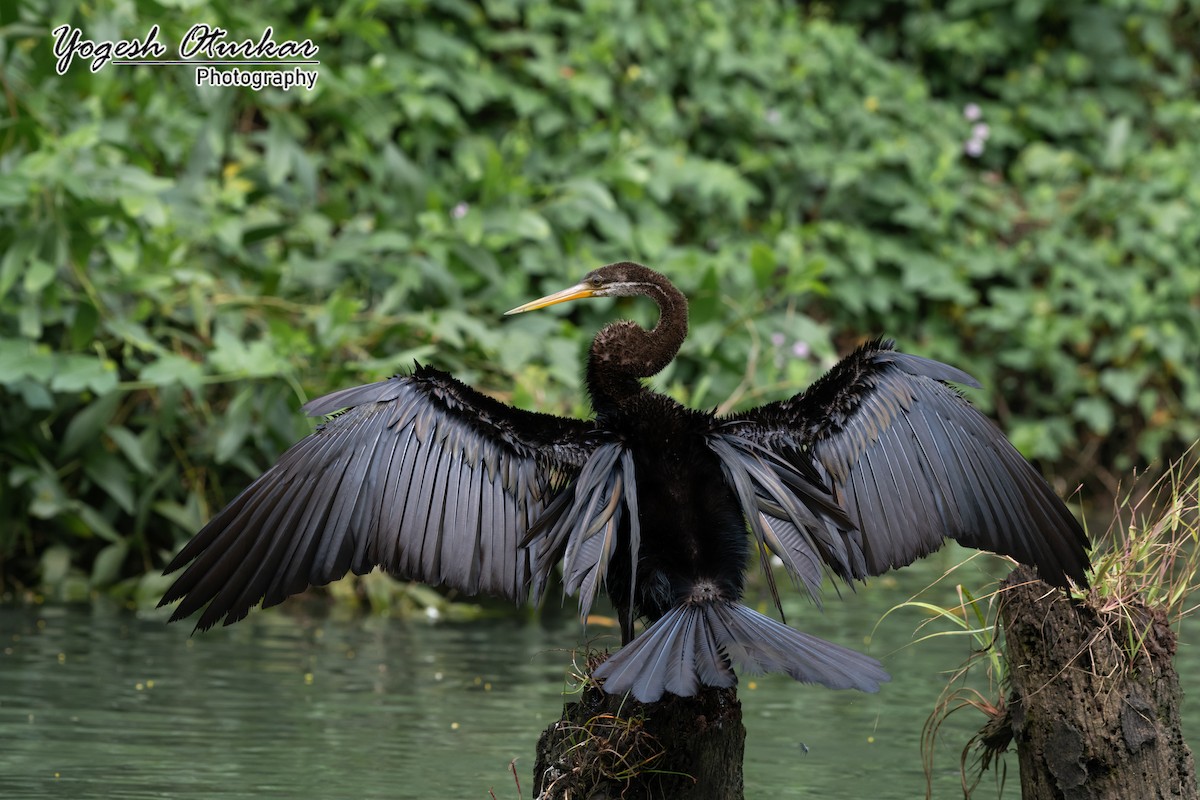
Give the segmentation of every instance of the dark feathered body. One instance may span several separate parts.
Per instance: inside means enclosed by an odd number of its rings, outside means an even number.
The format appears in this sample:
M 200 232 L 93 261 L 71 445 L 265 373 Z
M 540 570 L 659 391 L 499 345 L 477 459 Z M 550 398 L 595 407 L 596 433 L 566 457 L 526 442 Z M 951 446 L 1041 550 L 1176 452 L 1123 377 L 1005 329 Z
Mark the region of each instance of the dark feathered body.
M 624 647 L 594 672 L 610 692 L 630 692 L 643 702 L 735 683 L 734 662 L 754 671 L 780 671 L 802 681 L 873 691 L 888 677 L 875 660 L 783 625 L 740 604 L 748 561 L 759 561 L 774 592 L 768 557 L 775 554 L 797 582 L 816 598 L 826 572 L 850 582 L 899 567 L 937 548 L 946 537 L 1034 564 L 1046 581 L 1086 583 L 1086 539 L 1076 520 L 990 421 L 974 410 L 951 384 L 976 385 L 968 375 L 946 365 L 896 351 L 882 340 L 861 346 L 805 392 L 724 419 L 684 407 L 642 385 L 675 357 L 687 333 L 686 300 L 664 277 L 640 265 L 622 262 L 592 272 L 579 285 L 513 310 L 524 311 L 582 297 L 645 296 L 660 306 L 660 321 L 650 331 L 628 321 L 612 323 L 595 335 L 585 376 L 596 418 L 588 422 L 523 411 L 495 402 L 434 368 L 334 393 L 304 407 L 313 416 L 334 415 L 223 509 L 176 556 L 167 571 L 187 566 L 162 601 L 181 600 L 173 620 L 203 609 L 197 627 L 239 620 L 256 602 L 271 605 L 306 587 L 379 566 L 395 575 L 475 593 L 539 599 L 552 571 L 561 563 L 565 590 L 577 597 L 584 617 L 601 589 L 607 591 L 620 615 Z M 647 624 L 635 637 L 635 619 Z
M 620 413 L 600 417 L 599 424 L 625 442 L 631 453 L 636 474 L 641 538 L 633 615 L 651 622 L 658 620 L 672 607 L 687 600 L 700 585 L 714 587 L 726 600 L 735 601 L 742 597 L 749 546 L 743 516 L 736 499 L 724 479 L 719 460 L 708 445 L 707 437 L 713 426 L 713 416 L 684 407 L 667 397 L 646 390 L 627 400 Z M 629 595 L 629 560 L 618 555 L 608 577 L 608 592 L 618 605 L 626 638 L 632 638 L 628 614 L 621 601 Z M 628 524 L 621 542 L 626 545 Z

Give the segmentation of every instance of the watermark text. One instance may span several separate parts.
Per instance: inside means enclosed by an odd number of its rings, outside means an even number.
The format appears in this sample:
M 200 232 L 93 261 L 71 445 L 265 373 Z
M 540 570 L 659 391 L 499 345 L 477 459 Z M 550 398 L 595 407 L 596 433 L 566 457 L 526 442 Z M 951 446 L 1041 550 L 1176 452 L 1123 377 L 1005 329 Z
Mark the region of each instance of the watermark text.
M 219 27 L 201 23 L 190 27 L 175 48 L 176 58 L 168 58 L 168 47 L 159 41 L 160 27 L 155 24 L 141 37 L 124 40 L 93 40 L 85 37 L 80 28 L 65 24 L 52 29 L 57 74 L 64 75 L 78 59 L 87 63 L 90 71 L 96 74 L 110 65 L 143 66 L 195 66 L 197 86 L 245 87 L 257 90 L 270 87 L 287 90 L 298 86 L 312 91 L 319 76 L 317 70 L 301 68 L 318 65 L 319 47 L 310 40 L 275 40 L 273 28 L 268 25 L 257 38 L 231 39 L 229 32 Z

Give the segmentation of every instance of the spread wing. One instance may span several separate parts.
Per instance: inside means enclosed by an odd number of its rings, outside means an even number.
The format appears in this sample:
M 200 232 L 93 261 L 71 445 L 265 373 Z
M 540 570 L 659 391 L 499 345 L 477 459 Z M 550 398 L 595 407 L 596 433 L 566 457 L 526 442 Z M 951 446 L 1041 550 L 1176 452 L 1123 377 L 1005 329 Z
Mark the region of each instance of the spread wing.
M 1045 580 L 1065 587 L 1068 578 L 1086 585 L 1087 539 L 1078 522 L 1041 477 L 1005 438 L 997 426 L 971 406 L 948 382 L 979 386 L 970 376 L 945 364 L 895 351 L 890 342 L 877 341 L 860 347 L 809 389 L 785 401 L 768 404 L 728 419 L 713 436 L 744 453 L 735 459 L 718 452 L 727 471 L 747 468 L 745 452 L 766 453 L 807 482 L 803 492 L 793 491 L 792 503 L 820 512 L 807 495 L 822 489 L 843 509 L 851 525 L 847 530 L 829 513 L 813 521 L 788 512 L 789 505 L 760 481 L 749 484 L 755 493 L 741 504 L 752 524 L 755 516 L 780 533 L 765 542 L 811 590 L 814 564 L 818 559 L 843 578 L 862 578 L 902 566 L 940 547 L 945 536 L 969 546 L 1004 554 L 1036 567 Z
M 294 446 L 215 517 L 176 556 L 165 571 L 186 567 L 159 604 L 182 599 L 171 620 L 183 618 L 206 606 L 196 626 L 205 630 L 223 617 L 226 625 L 243 618 L 258 601 L 269 607 L 312 585 L 322 585 L 351 571 L 361 575 L 378 565 L 397 576 L 455 588 L 469 594 L 493 594 L 520 600 L 530 581 L 529 555 L 521 540 L 557 491 L 577 473 L 596 446 L 592 423 L 515 409 L 475 391 L 445 373 L 420 366 L 413 374 L 336 392 L 308 403 L 303 409 L 312 417 L 339 413 Z

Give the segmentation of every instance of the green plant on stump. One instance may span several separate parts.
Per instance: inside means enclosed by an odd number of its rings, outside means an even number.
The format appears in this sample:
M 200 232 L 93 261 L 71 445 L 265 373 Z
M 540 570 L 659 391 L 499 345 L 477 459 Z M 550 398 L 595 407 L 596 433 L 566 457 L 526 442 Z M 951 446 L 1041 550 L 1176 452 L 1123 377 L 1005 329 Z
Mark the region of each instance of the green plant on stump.
M 1188 602 L 1200 585 L 1200 465 L 1198 447 L 1188 453 L 1192 460 L 1177 463 L 1144 492 L 1136 485 L 1117 502 L 1113 522 L 1110 528 L 1111 546 L 1093 559 L 1094 579 L 1089 598 L 1101 612 L 1122 617 L 1128 613 L 1130 601 L 1136 599 L 1150 607 L 1162 609 L 1176 628 L 1198 607 Z M 1132 641 L 1128 644 L 1133 653 L 1137 643 Z
M 1142 653 L 1150 615 L 1162 614 L 1178 632 L 1185 618 L 1198 609 L 1191 599 L 1200 585 L 1200 460 L 1195 447 L 1148 486 L 1136 478 L 1129 490 L 1116 497 L 1112 521 L 1093 553 L 1093 573 L 1091 587 L 1072 596 L 1095 612 L 1102 622 L 1099 635 L 1110 637 L 1127 656 L 1125 667 L 1132 668 Z M 902 609 L 916 609 L 929 616 L 918 628 L 949 622 L 949 628 L 921 635 L 914 643 L 945 636 L 969 636 L 974 646 L 970 658 L 952 673 L 922 731 L 922 757 L 927 780 L 927 797 L 932 791 L 934 748 L 943 724 L 951 714 L 971 707 L 984 713 L 989 719 L 963 747 L 960 764 L 964 797 L 972 794 L 995 759 L 1012 740 L 1007 704 L 1010 665 L 1006 660 L 998 614 L 1005 590 L 994 586 L 980 595 L 958 584 L 958 605 L 944 607 L 918 598 L 931 587 L 886 612 L 884 617 Z M 981 666 L 986 687 L 976 688 Z M 956 565 L 934 584 L 955 573 L 963 564 Z M 998 779 L 1002 786 L 1007 774 L 1002 764 Z

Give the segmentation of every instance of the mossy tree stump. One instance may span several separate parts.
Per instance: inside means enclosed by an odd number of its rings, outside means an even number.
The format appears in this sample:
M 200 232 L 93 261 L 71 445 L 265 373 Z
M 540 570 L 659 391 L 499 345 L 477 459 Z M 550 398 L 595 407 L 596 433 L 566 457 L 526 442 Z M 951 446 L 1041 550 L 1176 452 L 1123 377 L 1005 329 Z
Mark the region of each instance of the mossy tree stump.
M 684 698 L 668 695 L 659 702 L 644 704 L 628 697 L 607 694 L 590 680 L 578 701 L 565 704 L 562 718 L 548 727 L 539 738 L 534 773 L 534 797 L 540 800 L 648 800 L 653 797 L 683 800 L 741 800 L 743 796 L 743 762 L 745 731 L 736 689 L 707 689 L 696 697 Z
M 1009 720 L 1019 759 L 1023 800 L 1181 800 L 1198 797 L 1193 758 L 1182 737 L 1179 707 L 1182 691 L 1172 662 L 1177 640 L 1165 617 L 1139 603 L 1122 603 L 1120 609 L 1100 609 L 1074 601 L 1037 579 L 1032 571 L 1022 566 L 1004 581 L 1001 610 L 1010 672 Z

